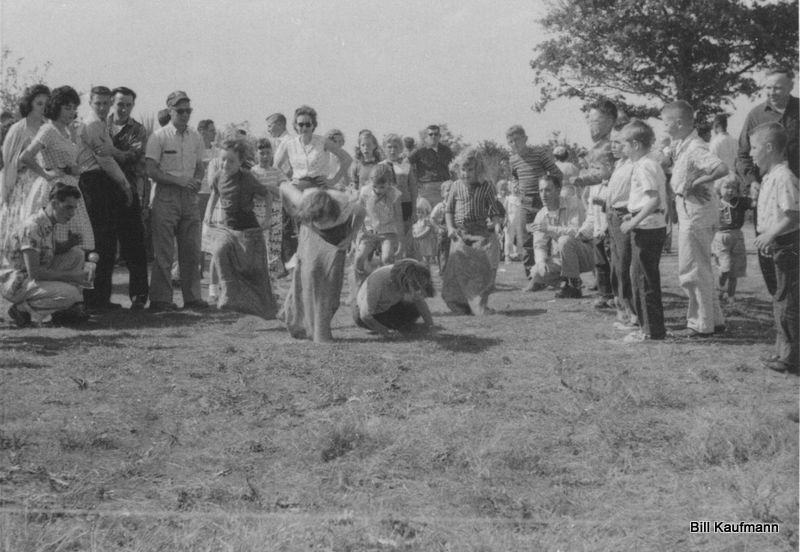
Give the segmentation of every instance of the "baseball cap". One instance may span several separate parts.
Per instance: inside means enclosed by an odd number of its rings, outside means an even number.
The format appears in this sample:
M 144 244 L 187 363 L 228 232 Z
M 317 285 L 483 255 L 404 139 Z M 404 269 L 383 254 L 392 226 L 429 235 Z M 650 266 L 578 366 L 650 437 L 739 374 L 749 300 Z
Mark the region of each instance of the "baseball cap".
M 166 103 L 167 107 L 175 107 L 179 102 L 184 101 L 191 101 L 185 91 L 177 90 L 168 95 Z

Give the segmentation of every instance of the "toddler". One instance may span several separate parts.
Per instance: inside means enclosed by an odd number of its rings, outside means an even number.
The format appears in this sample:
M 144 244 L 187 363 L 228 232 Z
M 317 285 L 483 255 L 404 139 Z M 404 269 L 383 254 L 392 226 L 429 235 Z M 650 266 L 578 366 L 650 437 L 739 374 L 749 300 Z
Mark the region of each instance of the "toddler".
M 751 206 L 751 200 L 746 197 L 741 197 L 738 192 L 738 184 L 735 178 L 728 178 L 721 183 L 718 189 L 718 194 L 720 198 L 720 225 L 712 243 L 712 254 L 716 264 L 720 271 L 719 281 L 718 279 L 720 300 L 732 308 L 735 303 L 735 296 L 738 278 L 746 276 L 747 259 L 743 233 L 741 229 L 744 223 L 745 213 Z

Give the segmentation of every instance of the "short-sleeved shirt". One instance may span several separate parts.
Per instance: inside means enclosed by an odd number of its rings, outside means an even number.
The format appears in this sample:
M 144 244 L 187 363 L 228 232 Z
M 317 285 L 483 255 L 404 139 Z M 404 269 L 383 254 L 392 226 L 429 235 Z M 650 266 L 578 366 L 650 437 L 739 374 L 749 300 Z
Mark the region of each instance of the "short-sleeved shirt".
M 667 204 L 666 185 L 666 177 L 659 163 L 649 157 L 643 157 L 633 163 L 630 185 L 630 191 L 628 205 L 628 209 L 633 215 L 641 210 L 649 200 L 647 192 L 655 192 L 659 198 L 655 209 L 636 226 L 640 229 L 654 229 L 666 227 L 665 210 Z
M 356 160 L 350 167 L 350 180 L 355 189 L 361 189 L 369 183 L 375 168 L 379 162 L 378 158 L 371 161 Z
M 708 144 L 700 138 L 695 130 L 682 140 L 673 145 L 674 163 L 672 169 L 671 185 L 676 194 L 683 195 L 687 187 L 691 185 L 700 176 L 714 172 L 722 163 L 720 159 L 709 151 Z
M 362 318 L 384 312 L 402 300 L 404 296 L 403 292 L 395 287 L 391 281 L 391 275 L 392 265 L 388 265 L 379 268 L 372 272 L 362 284 L 358 291 L 356 299 L 359 310 L 360 317 Z
M 454 183 L 446 200 L 446 212 L 454 216 L 454 223 L 456 227 L 461 228 L 472 225 L 485 226 L 488 217 L 505 217 L 505 210 L 496 196 L 496 192 L 493 185 L 488 182 L 473 184 L 467 184 L 459 180 Z
M 549 175 L 563 178 L 562 174 L 550 152 L 542 146 L 526 146 L 522 152 L 512 154 L 509 159 L 513 177 L 519 182 L 519 191 L 521 195 L 530 198 L 539 196 L 539 180 L 544 176 Z
M 359 190 L 359 200 L 366 212 L 366 216 L 364 224 L 367 230 L 380 234 L 396 234 L 401 232 L 397 225 L 398 222 L 396 214 L 400 213 L 399 204 L 401 194 L 399 190 L 393 186 L 389 186 L 384 197 L 380 198 L 375 194 L 373 187 L 370 183 Z
M 286 151 L 293 179 L 310 178 L 327 178 L 329 174 L 329 167 L 330 155 L 325 149 L 326 137 L 313 134 L 309 144 L 303 144 L 300 136 L 290 138 L 284 141 L 278 146 L 275 156 L 276 160 L 281 159 Z
M 633 163 L 628 159 L 624 159 L 617 162 L 616 166 L 609 179 L 608 186 L 608 195 L 607 202 L 610 207 L 615 208 L 627 208 L 630 190 L 630 181 L 633 170 Z
M 203 139 L 198 132 L 189 126 L 181 133 L 172 122 L 153 132 L 147 143 L 146 152 L 146 157 L 157 162 L 164 173 L 177 177 L 194 178 L 197 162 L 202 162 L 205 150 Z
M 763 176 L 761 188 L 759 194 L 757 206 L 758 212 L 758 231 L 762 233 L 767 231 L 775 225 L 784 215 L 788 211 L 800 211 L 798 204 L 798 179 L 789 168 L 788 163 L 785 161 L 772 167 L 767 174 Z M 785 231 L 782 235 L 797 231 L 800 226 L 797 224 Z
M 53 169 L 62 168 L 76 164 L 77 158 L 78 148 L 72 136 L 66 136 L 56 127 L 50 122 L 42 125 L 33 140 L 31 144 L 42 146 L 41 156 L 45 169 Z
M 557 247 L 558 238 L 562 236 L 577 237 L 584 220 L 585 213 L 581 207 L 580 202 L 570 202 L 561 200 L 558 210 L 541 209 L 535 216 L 533 225 L 546 225 L 546 231 L 536 229 L 532 234 L 535 263 L 545 262 L 549 257 L 561 254 Z
M 264 188 L 249 171 L 240 170 L 230 176 L 223 171 L 219 171 L 215 177 L 212 186 L 216 189 L 219 202 L 223 212 L 225 226 L 234 230 L 241 230 L 259 227 L 257 219 L 253 210 L 254 204 L 254 197 L 257 193 L 263 194 Z
M 38 252 L 39 266 L 47 268 L 52 264 L 55 252 L 54 224 L 43 208 L 26 219 L 17 229 L 12 232 L 11 238 L 7 243 L 5 254 L 12 269 L 27 272 L 23 252 L 27 250 Z
M 443 144 L 439 144 L 436 150 L 430 147 L 423 147 L 416 150 L 412 153 L 409 159 L 416 172 L 419 183 L 443 182 L 449 179 L 449 166 L 453 158 L 453 154 L 449 147 Z

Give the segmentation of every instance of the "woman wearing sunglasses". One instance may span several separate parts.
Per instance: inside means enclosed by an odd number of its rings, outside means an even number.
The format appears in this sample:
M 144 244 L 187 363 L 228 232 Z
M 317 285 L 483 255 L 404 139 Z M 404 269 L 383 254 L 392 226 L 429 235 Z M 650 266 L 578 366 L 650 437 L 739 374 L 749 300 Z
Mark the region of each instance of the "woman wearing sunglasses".
M 275 155 L 273 166 L 277 168 L 288 166 L 287 175 L 299 190 L 315 187 L 324 187 L 333 188 L 347 172 L 353 158 L 334 142 L 321 135 L 314 134 L 317 124 L 317 112 L 312 108 L 305 105 L 296 109 L 294 115 L 294 127 L 298 137 L 287 140 L 280 145 Z M 329 169 L 330 153 L 339 160 L 339 170 L 329 179 Z

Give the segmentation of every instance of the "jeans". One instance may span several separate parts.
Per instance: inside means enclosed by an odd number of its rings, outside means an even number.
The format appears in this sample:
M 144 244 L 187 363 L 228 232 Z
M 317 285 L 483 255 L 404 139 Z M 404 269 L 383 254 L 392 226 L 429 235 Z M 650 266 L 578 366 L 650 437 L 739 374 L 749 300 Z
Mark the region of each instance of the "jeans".
M 117 245 L 117 236 L 120 206 L 124 203 L 122 192 L 118 184 L 114 181 L 102 170 L 91 170 L 80 175 L 79 184 L 92 227 L 95 239 L 95 251 L 99 254 L 94 283 L 94 289 L 88 289 L 84 290 L 85 303 L 89 306 L 103 305 L 109 302 L 112 294 L 112 276 L 116 259 Z
M 632 233 L 625 234 L 620 231 L 620 226 L 625 212 L 611 209 L 608 215 L 608 227 L 611 256 L 611 263 L 614 283 L 616 284 L 615 294 L 624 306 L 633 312 L 633 302 L 632 285 L 630 273 L 632 249 Z
M 773 312 L 777 330 L 776 341 L 776 353 L 784 364 L 794 370 L 798 370 L 800 339 L 798 312 L 800 308 L 800 284 L 798 260 L 798 256 L 800 241 L 800 232 L 795 231 L 776 238 L 772 256 L 774 263 L 776 279 L 776 291 L 773 297 Z
M 664 322 L 664 316 L 661 291 L 661 284 L 659 264 L 666 236 L 666 228 L 632 230 L 632 248 L 630 273 L 633 291 L 634 308 L 643 332 L 652 339 L 664 339 L 666 332 Z

